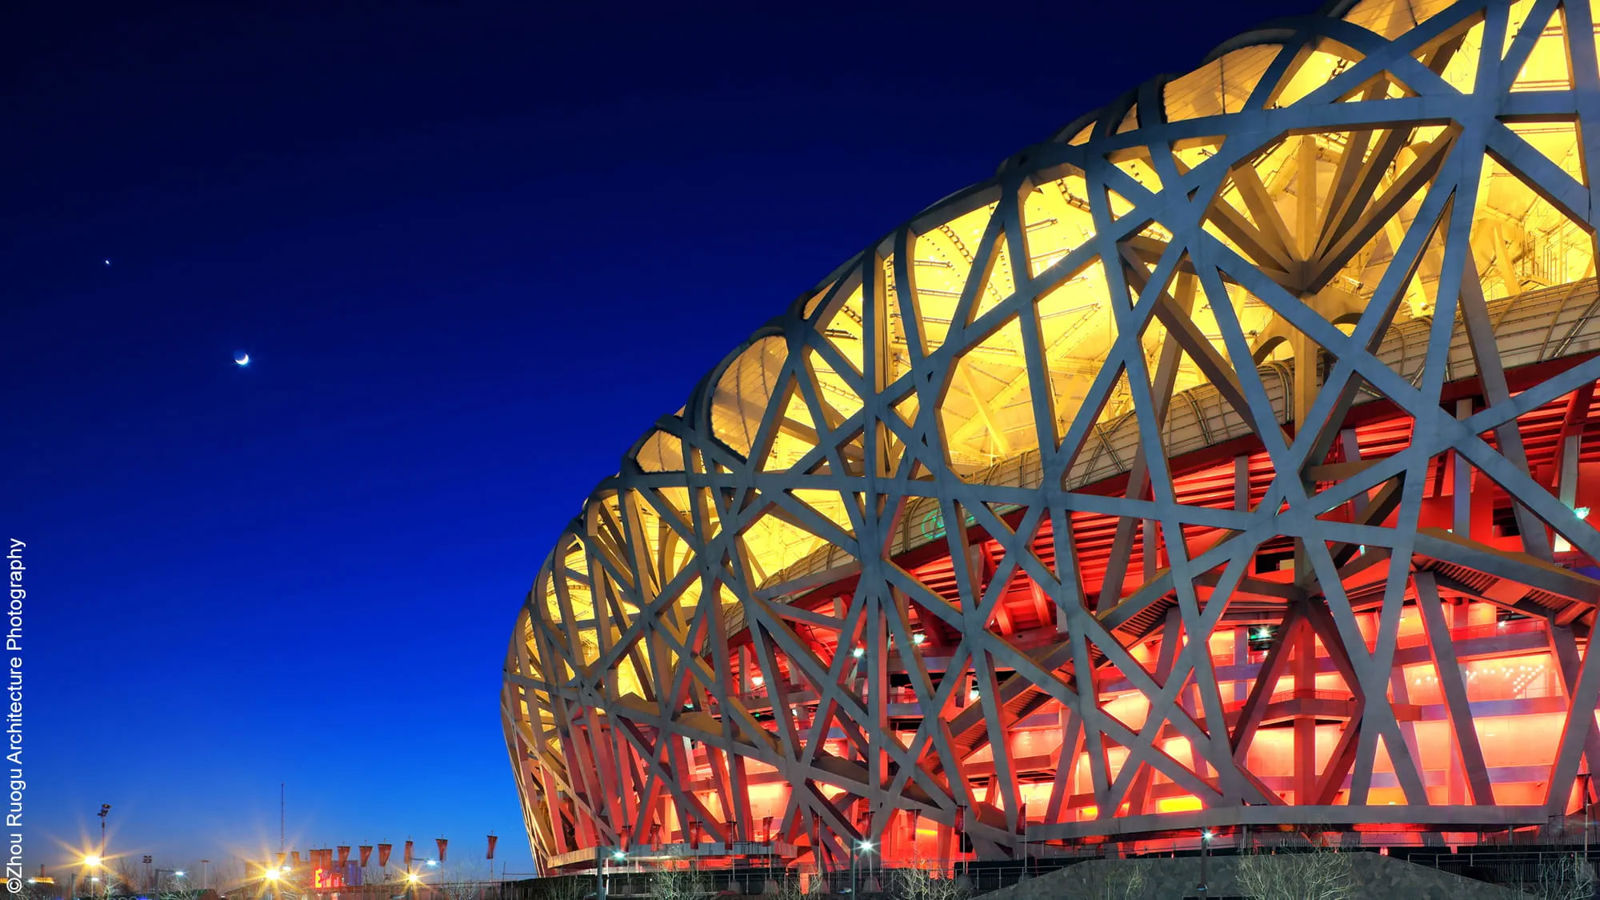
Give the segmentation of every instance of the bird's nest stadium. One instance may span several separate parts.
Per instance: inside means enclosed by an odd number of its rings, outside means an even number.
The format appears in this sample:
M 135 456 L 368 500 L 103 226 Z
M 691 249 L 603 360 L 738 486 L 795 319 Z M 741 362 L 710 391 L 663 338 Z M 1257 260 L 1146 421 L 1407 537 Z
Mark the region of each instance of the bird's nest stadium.
M 727 859 L 759 854 L 824 866 L 871 840 L 886 859 L 991 859 L 1107 841 L 1136 845 L 1212 828 L 1283 827 L 1464 836 L 1552 826 L 1592 803 L 1600 755 L 1600 662 L 1590 650 L 1600 592 L 1600 294 L 1596 285 L 1597 192 L 1586 164 L 1600 161 L 1599 2 L 1365 0 L 1267 24 L 1219 47 L 1193 72 L 1154 79 L 1004 162 L 993 177 L 936 203 L 840 266 L 708 372 L 679 412 L 656 421 L 597 488 L 546 559 L 514 627 L 501 695 L 505 732 L 532 848 L 546 870 L 594 862 L 598 850 L 671 847 Z

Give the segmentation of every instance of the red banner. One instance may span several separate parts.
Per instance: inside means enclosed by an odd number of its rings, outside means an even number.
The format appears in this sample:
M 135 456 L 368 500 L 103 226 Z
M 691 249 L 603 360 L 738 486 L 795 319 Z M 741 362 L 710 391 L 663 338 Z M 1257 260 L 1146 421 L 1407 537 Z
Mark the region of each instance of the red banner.
M 277 868 L 283 868 L 286 860 L 286 854 L 280 851 L 277 855 Z
M 293 851 L 291 854 L 291 864 L 294 870 L 298 870 L 301 865 L 301 855 L 299 851 Z
M 361 868 L 365 869 L 368 865 L 373 847 L 370 845 L 361 845 L 359 848 L 359 859 Z
M 445 861 L 446 855 L 447 839 L 441 838 L 437 838 L 436 841 L 438 848 L 438 859 L 441 864 Z
M 497 839 L 496 835 L 491 834 L 487 836 L 487 852 L 486 859 L 493 860 Z
M 386 843 L 380 843 L 378 846 L 379 860 L 379 867 L 386 868 L 392 849 L 392 844 Z
M 411 840 L 407 840 L 404 845 L 404 864 L 408 871 L 411 869 L 413 864 L 414 854 L 413 846 L 414 842 Z
M 338 856 L 338 863 L 340 868 L 345 867 L 348 863 L 351 847 L 347 845 L 342 845 L 337 848 Z

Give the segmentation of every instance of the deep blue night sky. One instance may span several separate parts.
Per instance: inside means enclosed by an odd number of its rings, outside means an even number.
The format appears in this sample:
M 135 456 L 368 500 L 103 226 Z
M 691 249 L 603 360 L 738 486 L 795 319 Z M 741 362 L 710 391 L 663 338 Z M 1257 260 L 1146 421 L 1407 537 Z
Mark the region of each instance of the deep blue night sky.
M 0 16 L 0 283 L 3 287 L 4 526 L 27 547 L 25 746 L 28 860 L 55 865 L 99 827 L 94 812 L 111 802 L 111 850 L 186 866 L 277 847 L 279 782 L 287 782 L 290 847 L 450 837 L 452 860 L 482 859 L 484 834 L 495 831 L 510 872 L 532 870 L 497 716 L 500 669 L 515 612 L 553 537 L 632 442 L 741 339 L 849 256 L 934 200 L 991 174 L 998 161 L 1153 74 L 1191 69 L 1214 44 L 1275 14 L 1313 11 L 1271 4 L 787 5 L 604 7 L 553 12 L 537 4 L 401 3 L 10 4 Z

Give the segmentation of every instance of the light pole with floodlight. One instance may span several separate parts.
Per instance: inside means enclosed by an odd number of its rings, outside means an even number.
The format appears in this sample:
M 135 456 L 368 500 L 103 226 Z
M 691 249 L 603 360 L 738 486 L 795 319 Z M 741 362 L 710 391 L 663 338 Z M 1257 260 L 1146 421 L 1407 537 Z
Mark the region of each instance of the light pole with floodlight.
M 619 848 L 613 851 L 610 857 L 612 863 L 619 864 L 625 864 L 628 857 L 627 852 Z M 603 877 L 602 882 L 603 887 L 609 892 L 609 885 L 607 879 Z M 603 894 L 598 900 L 606 900 Z
M 869 854 L 874 848 L 873 841 L 866 839 L 862 839 L 851 843 L 851 894 L 853 899 L 859 895 L 859 882 L 857 862 L 859 854 Z
M 103 859 L 100 855 L 92 854 L 85 857 L 82 862 L 85 868 L 100 871 L 101 877 L 97 879 L 101 881 L 103 892 L 108 889 L 103 876 Z M 91 882 L 97 880 L 96 876 L 87 876 L 87 880 Z M 91 889 L 90 893 L 92 897 L 93 892 Z
M 175 889 L 178 887 L 177 881 L 185 876 L 185 870 L 180 870 L 168 869 L 157 867 L 154 871 L 154 878 L 153 889 L 158 899 L 162 890 L 161 883 L 163 874 L 168 874 L 174 876 Z
M 1196 890 L 1201 893 L 1208 893 L 1207 865 L 1210 843 L 1213 837 L 1212 829 L 1202 829 L 1201 836 L 1201 863 L 1200 880 Z

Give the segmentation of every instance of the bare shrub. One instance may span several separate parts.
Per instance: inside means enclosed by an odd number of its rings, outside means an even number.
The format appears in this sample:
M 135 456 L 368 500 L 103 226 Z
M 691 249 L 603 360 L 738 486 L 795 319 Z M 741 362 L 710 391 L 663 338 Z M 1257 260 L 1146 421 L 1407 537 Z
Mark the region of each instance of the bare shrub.
M 1562 854 L 1554 856 L 1543 857 L 1540 862 L 1537 881 L 1532 887 L 1535 896 L 1543 900 L 1588 900 L 1593 897 L 1596 889 L 1596 878 L 1592 864 L 1577 854 Z
M 1109 860 L 1096 864 L 1083 866 L 1078 869 L 1083 875 L 1085 896 L 1094 900 L 1133 900 L 1146 896 L 1149 863 L 1137 860 Z
M 892 882 L 899 900 L 965 900 L 971 893 L 966 884 L 944 872 L 938 864 L 928 860 L 918 859 L 912 861 L 905 867 L 896 870 Z
M 699 900 L 710 890 L 707 882 L 693 869 L 685 867 L 670 867 L 660 869 L 653 874 L 650 881 L 650 888 L 653 900 Z
M 1352 856 L 1317 840 L 1306 850 L 1295 852 L 1256 852 L 1239 857 L 1238 881 L 1246 895 L 1257 900 L 1347 900 L 1354 897 L 1356 884 Z

